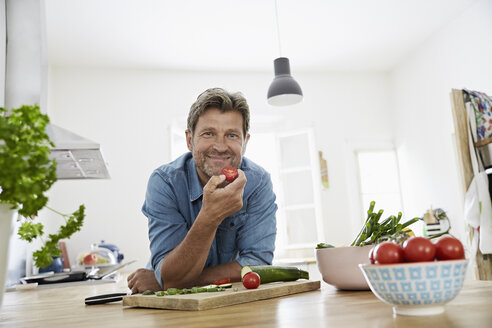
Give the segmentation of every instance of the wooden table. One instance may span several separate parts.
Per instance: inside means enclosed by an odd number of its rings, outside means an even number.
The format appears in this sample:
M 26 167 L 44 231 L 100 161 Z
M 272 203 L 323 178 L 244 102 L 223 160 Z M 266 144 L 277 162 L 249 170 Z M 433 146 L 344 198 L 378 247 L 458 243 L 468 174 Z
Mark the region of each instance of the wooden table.
M 337 327 L 416 327 L 420 328 L 457 327 L 492 327 L 492 281 L 469 281 L 455 299 L 446 305 L 446 311 L 440 315 L 420 317 L 393 316 L 392 307 L 380 301 L 369 291 L 358 292 L 338 291 L 323 282 L 320 290 L 283 297 L 202 311 L 183 311 L 150 309 L 123 307 L 121 302 L 88 306 L 84 305 L 84 298 L 105 293 L 126 291 L 126 280 L 122 279 L 118 283 L 10 292 L 4 294 L 4 303 L 0 311 L 0 327 L 164 327 Z

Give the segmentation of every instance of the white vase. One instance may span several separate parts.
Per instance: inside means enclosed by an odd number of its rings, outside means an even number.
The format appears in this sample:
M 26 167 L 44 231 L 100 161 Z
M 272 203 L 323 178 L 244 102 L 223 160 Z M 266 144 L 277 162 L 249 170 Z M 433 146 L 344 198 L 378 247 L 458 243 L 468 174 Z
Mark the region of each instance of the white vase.
M 13 224 L 17 218 L 17 210 L 12 210 L 11 205 L 5 204 L 0 204 L 0 308 L 2 304 L 3 296 L 5 289 L 5 284 L 7 273 L 8 256 L 9 252 L 9 246 L 10 236 L 12 235 L 14 224 Z

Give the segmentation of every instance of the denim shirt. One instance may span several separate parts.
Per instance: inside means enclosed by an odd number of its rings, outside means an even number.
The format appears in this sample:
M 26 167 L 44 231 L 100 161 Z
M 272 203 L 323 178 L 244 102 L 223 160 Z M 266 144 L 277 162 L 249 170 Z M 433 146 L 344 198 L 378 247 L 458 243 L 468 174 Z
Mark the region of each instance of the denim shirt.
M 192 154 L 188 152 L 175 160 L 156 169 L 150 177 L 142 210 L 148 221 L 151 257 L 148 267 L 155 271 L 156 278 L 162 287 L 161 270 L 162 259 L 183 240 L 193 224 L 200 211 L 202 204 L 203 189 L 200 182 Z M 244 171 L 247 179 L 243 194 L 243 207 L 239 211 L 224 219 L 217 229 L 215 237 L 210 248 L 205 267 L 212 267 L 229 262 L 236 261 L 242 266 L 247 265 L 272 264 L 276 233 L 276 219 L 275 215 L 277 207 L 269 173 L 253 162 L 243 157 L 240 169 Z

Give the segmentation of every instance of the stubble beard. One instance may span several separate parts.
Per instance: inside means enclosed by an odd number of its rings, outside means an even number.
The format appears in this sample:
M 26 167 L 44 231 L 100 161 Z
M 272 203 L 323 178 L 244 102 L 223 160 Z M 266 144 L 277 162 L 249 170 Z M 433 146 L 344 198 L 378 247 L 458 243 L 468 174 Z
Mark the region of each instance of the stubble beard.
M 230 157 L 230 163 L 226 166 L 232 166 L 236 168 L 240 167 L 241 161 L 241 157 L 238 158 L 234 153 L 228 151 L 221 153 L 214 151 L 206 151 L 201 153 L 193 152 L 193 157 L 195 158 L 195 162 L 198 170 L 202 171 L 206 175 L 208 179 L 215 175 L 220 175 L 223 167 L 219 167 L 211 165 L 207 160 L 208 156 L 226 156 Z

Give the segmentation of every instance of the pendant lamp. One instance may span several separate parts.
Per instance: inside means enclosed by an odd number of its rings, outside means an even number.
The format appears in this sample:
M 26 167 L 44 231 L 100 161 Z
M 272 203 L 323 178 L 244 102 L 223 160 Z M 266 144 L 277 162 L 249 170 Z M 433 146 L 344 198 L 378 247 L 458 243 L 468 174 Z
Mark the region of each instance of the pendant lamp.
M 278 9 L 277 0 L 275 0 L 275 4 L 277 28 L 279 51 L 281 57 L 274 59 L 274 68 L 275 76 L 268 90 L 267 96 L 267 100 L 270 105 L 279 106 L 285 106 L 299 103 L 303 98 L 303 94 L 299 85 L 291 75 L 289 59 L 281 56 L 280 27 L 279 29 Z

